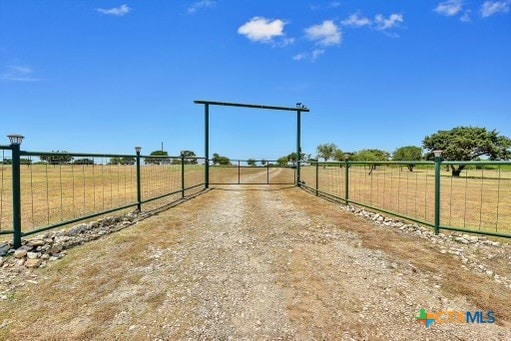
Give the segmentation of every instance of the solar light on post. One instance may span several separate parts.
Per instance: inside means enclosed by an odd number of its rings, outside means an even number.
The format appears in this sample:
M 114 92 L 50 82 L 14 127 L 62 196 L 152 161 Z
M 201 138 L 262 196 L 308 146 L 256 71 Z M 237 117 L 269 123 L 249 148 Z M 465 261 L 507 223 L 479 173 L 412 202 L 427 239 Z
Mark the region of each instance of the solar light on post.
M 14 248 L 19 248 L 21 245 L 21 239 L 22 235 L 21 228 L 21 202 L 20 179 L 20 146 L 24 138 L 24 136 L 16 134 L 12 134 L 7 136 L 10 141 L 10 145 L 12 152 L 12 182 L 13 204 L 13 244 Z

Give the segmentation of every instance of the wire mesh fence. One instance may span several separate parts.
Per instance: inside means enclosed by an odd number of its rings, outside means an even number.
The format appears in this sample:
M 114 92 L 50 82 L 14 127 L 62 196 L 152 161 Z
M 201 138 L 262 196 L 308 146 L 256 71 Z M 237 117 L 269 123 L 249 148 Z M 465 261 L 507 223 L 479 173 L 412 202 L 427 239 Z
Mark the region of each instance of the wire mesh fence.
M 439 228 L 499 235 L 511 237 L 511 162 L 442 162 L 438 174 L 436 174 L 434 162 L 417 162 L 412 164 L 405 162 L 312 162 L 312 164 L 302 169 L 303 186 L 322 194 L 341 199 L 345 202 L 364 206 L 399 216 L 435 227 L 436 205 L 438 205 Z M 457 169 L 461 164 L 463 170 L 459 176 L 453 176 L 452 168 Z M 435 197 L 435 187 L 439 185 L 439 198 Z
M 12 231 L 12 211 L 13 207 L 12 202 L 12 178 L 11 163 L 12 157 L 10 148 L 0 146 L 0 233 L 8 231 Z
M 200 191 L 204 182 L 204 165 L 198 162 L 204 158 L 158 157 L 135 155 L 112 155 L 30 152 L 20 150 L 19 175 L 20 181 L 18 198 L 13 193 L 13 176 L 15 169 L 12 165 L 12 152 L 10 147 L 1 147 L 0 156 L 0 233 L 9 234 L 16 231 L 13 215 L 13 203 L 18 199 L 21 208 L 20 227 L 22 236 L 115 211 L 138 208 L 144 203 L 144 209 L 148 210 L 168 204 L 194 192 Z
M 210 167 L 210 180 L 212 184 L 224 184 L 228 185 L 237 184 L 243 185 L 252 184 L 267 184 L 271 185 L 282 184 L 294 184 L 296 180 L 296 168 L 291 164 L 280 164 L 275 160 L 230 160 L 230 164 L 224 165 L 214 165 Z

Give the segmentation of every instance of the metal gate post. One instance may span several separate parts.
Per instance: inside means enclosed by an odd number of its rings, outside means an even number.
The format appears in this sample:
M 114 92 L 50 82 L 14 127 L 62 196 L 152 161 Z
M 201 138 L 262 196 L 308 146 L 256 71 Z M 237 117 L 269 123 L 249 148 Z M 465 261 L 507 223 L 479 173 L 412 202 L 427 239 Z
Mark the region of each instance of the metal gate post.
M 141 160 L 140 162 L 141 147 L 136 146 L 138 147 L 135 147 L 136 155 L 136 162 L 137 192 L 137 208 L 140 213 L 141 211 L 141 200 L 142 202 L 141 193 Z
M 186 197 L 185 196 L 185 161 L 184 154 L 181 154 L 181 188 L 182 198 Z
M 12 152 L 12 175 L 13 217 L 13 245 L 15 249 L 21 247 L 22 232 L 21 227 L 21 188 L 20 181 L 21 183 L 20 174 L 20 146 L 22 141 L 24 137 L 20 135 L 8 135 L 11 143 L 10 145 Z
M 297 111 L 297 135 L 296 156 L 296 185 L 299 186 L 301 185 L 301 174 L 300 169 L 301 165 L 300 161 L 301 157 L 300 158 L 301 152 L 301 105 L 300 107 Z
M 345 163 L 345 204 L 348 205 L 349 203 L 349 170 L 350 166 L 348 160 L 346 160 Z
M 209 104 L 205 102 L 204 106 L 205 110 L 205 189 L 209 189 Z
M 315 169 L 316 173 L 316 177 L 315 181 L 316 181 L 315 185 L 316 191 L 316 196 L 320 195 L 319 194 L 319 190 L 318 192 L 319 186 L 319 163 L 317 159 L 316 161 L 316 165 Z
M 435 223 L 434 230 L 435 234 L 438 234 L 440 229 L 440 183 L 441 179 L 440 176 L 442 159 L 441 158 L 442 150 L 435 150 L 433 151 L 435 158 L 435 213 L 435 220 L 434 225 Z

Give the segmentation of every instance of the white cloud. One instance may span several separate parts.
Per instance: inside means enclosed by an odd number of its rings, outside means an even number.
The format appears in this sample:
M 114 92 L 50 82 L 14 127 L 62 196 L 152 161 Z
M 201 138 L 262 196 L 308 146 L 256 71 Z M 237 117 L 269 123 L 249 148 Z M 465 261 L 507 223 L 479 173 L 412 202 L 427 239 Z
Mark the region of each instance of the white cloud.
M 511 4 L 511 0 L 508 0 L 504 1 L 485 1 L 482 6 L 481 11 L 482 16 L 484 17 L 488 17 L 498 13 L 508 13 L 510 10 Z
M 471 20 L 471 15 L 470 17 L 471 10 L 466 10 L 460 18 L 460 21 L 465 22 L 470 22 Z
M 436 8 L 435 9 L 436 12 L 442 15 L 449 16 L 453 16 L 457 14 L 462 10 L 463 4 L 461 0 L 448 0 L 446 1 L 438 4 Z
M 300 53 L 298 54 L 294 56 L 293 55 L 293 60 L 298 61 L 306 60 L 309 56 L 309 54 L 307 53 Z
M 311 60 L 314 62 L 317 58 L 325 53 L 325 50 L 323 49 L 316 49 L 312 51 L 311 56 Z
M 293 55 L 293 60 L 297 61 L 301 61 L 310 60 L 311 62 L 315 62 L 317 58 L 318 58 L 325 53 L 325 49 L 315 49 L 310 52 L 311 53 L 306 52 L 300 53 L 294 56 Z
M 100 13 L 107 15 L 119 16 L 123 16 L 129 13 L 132 9 L 125 4 L 122 4 L 121 6 L 114 8 L 107 9 L 97 8 L 96 10 Z
M 391 14 L 388 18 L 386 18 L 381 14 L 376 15 L 375 18 L 374 22 L 377 30 L 385 31 L 386 30 L 391 29 L 395 27 L 399 27 L 400 26 L 398 25 L 404 21 L 403 16 L 402 14 L 398 14 L 394 13 L 395 14 Z
M 273 20 L 262 17 L 254 17 L 238 28 L 238 33 L 246 36 L 249 40 L 257 42 L 268 43 L 272 43 L 275 37 L 279 37 L 284 35 L 284 27 L 286 23 L 282 20 L 279 19 Z
M 372 22 L 369 18 L 360 16 L 358 13 L 354 13 L 346 19 L 342 21 L 341 20 L 341 24 L 345 26 L 356 27 L 371 26 Z
M 326 20 L 321 24 L 312 26 L 306 29 L 305 28 L 306 37 L 310 40 L 314 41 L 318 44 L 322 46 L 330 46 L 337 45 L 341 43 L 342 35 L 338 28 L 332 20 Z
M 319 4 L 311 4 L 309 5 L 311 10 L 318 10 L 327 9 L 336 8 L 341 6 L 341 2 L 337 1 L 332 1 L 327 4 L 323 5 Z
M 24 66 L 7 66 L 4 73 L 0 74 L 0 78 L 5 80 L 14 81 L 31 82 L 40 81 L 40 79 L 33 77 L 33 71 L 30 67 Z
M 188 8 L 187 12 L 191 14 L 196 12 L 197 10 L 209 8 L 213 7 L 216 5 L 216 1 L 212 0 L 202 0 L 194 3 Z
M 276 44 L 280 47 L 285 47 L 285 46 L 294 44 L 295 40 L 296 39 L 292 37 L 290 38 L 284 38 L 279 42 Z

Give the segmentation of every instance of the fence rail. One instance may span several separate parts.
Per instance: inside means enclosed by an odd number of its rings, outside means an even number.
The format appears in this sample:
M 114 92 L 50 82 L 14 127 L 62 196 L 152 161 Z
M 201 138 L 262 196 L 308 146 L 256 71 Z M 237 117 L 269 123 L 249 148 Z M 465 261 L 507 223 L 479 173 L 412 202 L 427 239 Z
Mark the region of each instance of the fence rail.
M 296 183 L 296 167 L 291 164 L 282 164 L 275 160 L 260 160 L 250 159 L 252 160 L 232 159 L 228 165 L 214 165 L 209 167 L 210 175 L 210 180 L 212 185 L 258 185 L 262 184 L 269 185 L 283 185 Z
M 433 227 L 438 233 L 439 229 L 476 233 L 511 238 L 511 162 L 493 161 L 462 162 L 454 161 L 443 161 L 439 159 L 434 162 L 430 161 L 378 162 L 322 162 L 314 161 L 308 166 L 302 168 L 302 186 L 316 193 L 338 199 L 347 204 L 354 204 Z M 464 168 L 459 176 L 453 176 L 451 166 L 458 168 L 461 164 Z
M 19 150 L 19 145 L 0 146 L 0 234 L 12 234 L 15 248 L 20 246 L 22 237 L 72 223 L 131 208 L 150 209 L 178 200 L 193 191 L 200 191 L 204 186 L 204 157 L 162 156 L 122 154 L 66 153 L 23 151 Z

